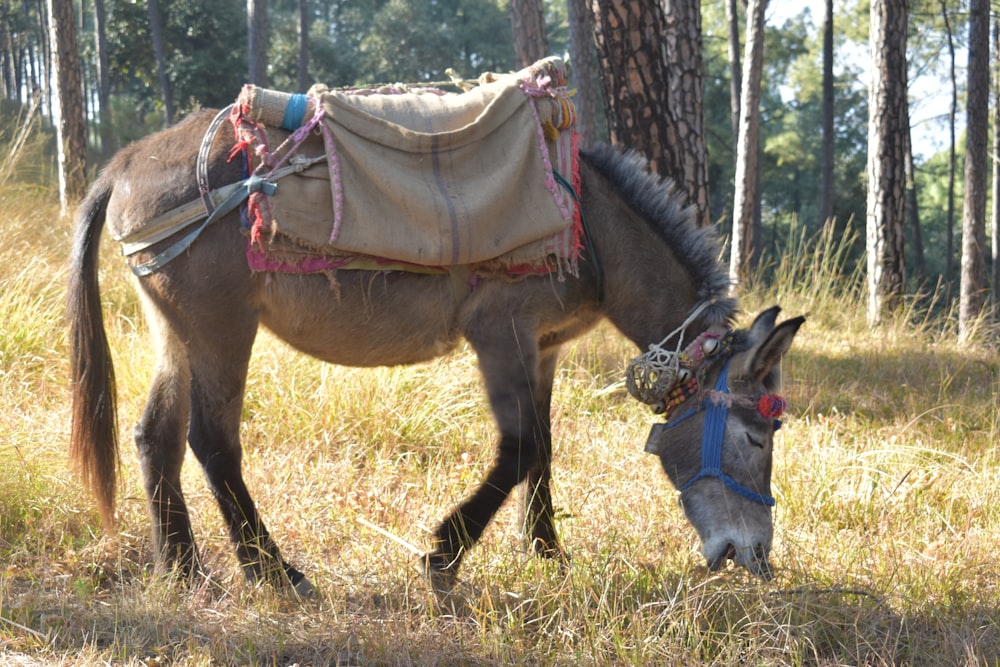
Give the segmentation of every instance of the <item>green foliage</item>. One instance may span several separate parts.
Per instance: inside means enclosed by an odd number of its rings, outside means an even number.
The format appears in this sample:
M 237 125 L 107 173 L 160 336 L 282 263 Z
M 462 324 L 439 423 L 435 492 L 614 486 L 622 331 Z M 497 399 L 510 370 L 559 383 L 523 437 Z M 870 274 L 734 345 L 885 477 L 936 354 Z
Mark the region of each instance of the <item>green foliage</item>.
M 822 41 L 808 9 L 777 27 L 767 27 L 761 105 L 761 153 L 760 157 L 761 213 L 765 251 L 772 258 L 780 256 L 779 250 L 796 241 L 792 238 L 804 229 L 811 235 L 823 230 L 826 222 L 819 219 L 821 192 Z M 705 21 L 706 109 L 712 213 L 713 219 L 720 220 L 724 233 L 731 223 L 735 161 L 730 110 L 729 80 L 725 18 L 721 8 L 704 8 Z M 865 178 L 867 135 L 867 90 L 860 85 L 858 67 L 839 63 L 835 71 L 834 216 L 841 234 L 845 232 L 850 219 L 864 220 L 866 199 Z M 855 261 L 862 256 L 864 246 L 854 235 L 850 254 Z M 835 23 L 837 44 L 844 45 L 843 27 Z
M 493 0 L 451 0 L 427 3 L 404 0 L 330 0 L 310 3 L 309 70 L 312 80 L 336 87 L 386 81 L 428 81 L 445 79 L 444 70 L 450 67 L 469 77 L 486 70 L 505 71 L 513 67 L 513 46 L 507 9 Z M 245 4 L 236 0 L 161 0 L 170 84 L 176 104 L 182 112 L 201 107 L 219 107 L 234 100 L 246 78 L 246 31 Z M 108 33 L 115 96 L 125 98 L 139 124 L 126 119 L 127 129 L 118 143 L 127 143 L 138 127 L 155 126 L 157 117 L 147 121 L 147 116 L 162 111 L 145 4 L 122 0 L 110 0 Z M 269 86 L 294 91 L 297 86 L 297 17 L 294 1 L 273 2 L 269 12 Z
M 236 0 L 160 0 L 160 10 L 164 25 L 164 36 L 168 74 L 175 102 L 182 112 L 204 106 L 218 106 L 227 104 L 235 98 L 246 77 L 246 23 L 242 4 Z M 149 33 L 146 4 L 120 0 L 111 0 L 108 4 L 109 15 L 108 36 L 114 93 L 123 93 L 137 101 L 140 117 L 160 107 L 156 65 Z
M 964 141 L 959 141 L 956 152 L 956 172 L 955 176 L 952 263 L 953 275 L 945 275 L 947 251 L 948 172 L 948 151 L 943 151 L 927 159 L 916 171 L 916 183 L 924 246 L 934 250 L 925 254 L 928 276 L 941 276 L 944 281 L 951 280 L 956 286 L 959 282 L 962 221 L 962 205 L 964 194 L 964 180 L 962 172 L 965 152 Z
M 441 0 L 431 3 L 414 0 L 388 0 L 373 17 L 371 33 L 359 44 L 367 60 L 365 74 L 374 82 L 415 81 L 433 81 L 448 80 L 443 71 L 450 67 L 466 77 L 474 77 L 483 71 L 507 71 L 513 66 L 513 49 L 509 18 L 493 0 Z

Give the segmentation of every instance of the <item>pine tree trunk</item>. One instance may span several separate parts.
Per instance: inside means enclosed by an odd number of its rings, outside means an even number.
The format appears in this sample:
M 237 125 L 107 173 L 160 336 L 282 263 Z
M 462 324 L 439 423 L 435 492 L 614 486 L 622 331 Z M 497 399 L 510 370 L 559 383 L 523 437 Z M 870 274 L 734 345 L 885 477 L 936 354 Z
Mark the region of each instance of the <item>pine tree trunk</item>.
M 76 23 L 72 0 L 49 0 L 50 33 L 58 103 L 58 112 L 55 124 L 57 132 L 57 147 L 61 211 L 64 216 L 84 196 L 86 189 L 86 141 L 79 53 L 77 46 Z
M 19 99 L 19 87 L 16 82 L 15 48 L 9 26 L 5 22 L 0 29 L 0 97 L 7 99 Z
M 268 84 L 267 70 L 268 58 L 268 33 L 267 0 L 247 0 L 248 57 L 248 76 L 249 83 L 265 88 Z
M 707 179 L 707 151 L 705 147 L 700 26 L 700 2 L 664 0 L 663 5 L 654 0 L 593 0 L 594 31 L 604 85 L 609 131 L 612 142 L 636 149 L 649 159 L 651 171 L 674 180 L 686 194 L 688 203 L 695 205 L 698 223 L 707 224 L 710 216 Z
M 974 334 L 974 329 L 986 305 L 987 289 L 985 258 L 986 239 L 985 235 L 989 85 L 989 0 L 969 0 L 969 29 L 965 176 L 959 316 L 959 341 L 969 340 Z
M 1000 160 L 992 160 L 993 170 L 992 193 L 992 268 L 991 291 L 992 319 L 995 325 L 1000 323 Z M 1000 17 L 996 17 L 993 23 L 994 65 L 993 156 L 1000 156 Z
M 510 9 L 512 28 L 517 64 L 519 68 L 526 67 L 547 56 L 548 52 L 543 5 L 542 0 L 510 0 Z
M 750 0 L 747 7 L 747 34 L 743 66 L 740 110 L 740 120 L 736 162 L 733 230 L 730 263 L 730 278 L 736 284 L 747 277 L 757 259 L 754 247 L 759 247 L 759 239 L 755 239 L 753 220 L 755 196 L 758 186 L 758 159 L 760 114 L 759 106 L 763 59 L 766 0 Z
M 958 97 L 955 48 L 948 10 L 945 0 L 941 0 L 941 9 L 949 47 L 950 63 L 951 99 L 948 118 L 949 135 L 948 183 L 946 209 L 946 253 L 945 268 L 946 302 L 951 303 L 954 271 L 953 263 L 954 253 L 954 211 L 956 168 L 957 159 L 956 152 L 956 131 L 955 127 L 957 111 Z
M 728 30 L 728 54 L 730 77 L 731 116 L 732 134 L 732 150 L 735 157 L 739 138 L 740 106 L 740 98 L 742 87 L 742 72 L 740 62 L 740 42 L 737 0 L 726 0 L 726 15 Z
M 106 28 L 107 18 L 104 0 L 94 0 L 94 29 L 96 52 L 97 80 L 97 92 L 99 111 L 99 132 L 102 155 L 109 155 L 115 150 L 112 128 L 110 101 L 110 86 L 109 73 L 110 67 L 106 34 Z
M 821 223 L 825 224 L 833 218 L 834 185 L 834 80 L 833 71 L 834 49 L 833 0 L 824 0 L 825 10 L 823 38 L 822 122 L 822 177 L 820 215 Z
M 586 0 L 568 0 L 569 34 L 569 45 L 571 56 L 571 73 L 577 92 L 575 99 L 577 110 L 577 130 L 582 135 L 584 145 L 592 145 L 599 140 L 598 118 L 599 106 L 598 99 L 597 74 L 594 60 L 593 17 Z
M 166 50 L 162 26 L 162 19 L 157 0 L 148 0 L 147 8 L 154 54 L 157 68 L 159 86 L 164 109 L 164 126 L 172 125 L 174 118 L 174 108 L 172 96 L 172 91 L 167 73 Z
M 667 141 L 666 112 L 668 100 L 666 66 L 659 46 L 665 29 L 662 11 L 657 2 L 634 2 L 627 0 L 594 0 L 594 30 L 605 93 L 607 122 L 612 143 L 636 149 L 649 159 L 652 170 L 662 175 L 670 174 L 664 146 Z
M 298 92 L 305 93 L 311 85 L 309 74 L 309 55 L 308 44 L 310 25 L 309 0 L 297 0 L 298 19 L 297 24 L 297 82 Z
M 905 285 L 904 241 L 906 180 L 905 169 L 908 123 L 906 48 L 907 24 L 907 0 L 872 0 L 870 12 L 870 55 L 872 64 L 869 103 L 868 159 L 867 164 L 868 192 L 866 233 L 868 298 L 868 319 L 871 326 L 881 322 L 884 315 L 899 306 Z
M 917 194 L 917 189 L 913 156 L 912 139 L 907 129 L 906 166 L 906 179 L 907 197 L 906 206 L 909 214 L 913 247 L 914 266 L 918 288 L 922 288 L 926 282 L 926 270 Z
M 702 55 L 702 40 L 700 0 L 662 0 L 664 7 L 666 50 L 666 69 L 668 76 L 668 132 L 667 153 L 671 163 L 668 172 L 687 192 L 689 202 L 696 207 L 696 218 L 700 227 L 711 224 L 710 210 L 707 149 L 705 141 L 704 100 L 704 77 Z

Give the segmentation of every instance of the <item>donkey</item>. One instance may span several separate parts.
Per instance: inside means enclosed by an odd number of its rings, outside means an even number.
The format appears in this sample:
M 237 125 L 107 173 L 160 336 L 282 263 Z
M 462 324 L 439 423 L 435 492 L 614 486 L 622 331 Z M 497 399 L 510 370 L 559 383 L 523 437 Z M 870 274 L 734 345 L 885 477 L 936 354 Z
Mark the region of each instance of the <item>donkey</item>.
M 678 344 L 690 344 L 694 332 L 729 326 L 736 312 L 715 231 L 697 227 L 671 184 L 650 175 L 636 154 L 600 146 L 580 154 L 579 206 L 587 222 L 589 239 L 577 276 L 528 275 L 516 281 L 485 274 L 472 286 L 467 266 L 440 275 L 400 271 L 339 270 L 335 292 L 328 276 L 256 272 L 248 268 L 245 240 L 236 210 L 205 228 L 200 238 L 165 266 L 134 278 L 159 356 L 153 382 L 134 434 L 152 523 L 153 546 L 159 569 L 189 577 L 202 570 L 179 479 L 186 442 L 191 448 L 218 503 L 247 578 L 289 584 L 303 594 L 313 590 L 309 579 L 282 558 L 252 499 L 241 472 L 240 420 L 251 349 L 261 324 L 299 350 L 330 363 L 355 366 L 410 364 L 446 354 L 464 337 L 475 352 L 499 434 L 495 460 L 482 482 L 439 523 L 421 566 L 436 589 L 452 587 L 461 561 L 516 485 L 525 483 L 524 526 L 530 549 L 541 556 L 561 557 L 550 487 L 552 450 L 550 404 L 559 348 L 606 318 L 641 350 L 677 331 Z M 71 456 L 97 500 L 106 530 L 113 530 L 118 456 L 114 370 L 104 327 L 98 280 L 99 240 L 105 224 L 116 238 L 198 198 L 195 157 L 214 113 L 204 111 L 120 151 L 101 173 L 77 212 L 72 250 L 68 313 L 71 324 L 72 407 Z M 729 557 L 761 576 L 770 573 L 771 509 L 706 476 L 683 493 L 686 515 L 702 537 L 706 561 L 716 568 Z M 729 383 L 745 397 L 775 390 L 779 363 L 798 324 L 773 327 L 776 309 L 732 344 Z M 772 434 L 750 410 L 735 406 L 724 418 L 725 437 L 721 459 L 726 475 L 761 494 L 769 493 Z M 660 431 L 650 440 L 675 485 L 699 467 L 701 428 L 710 411 L 699 409 L 679 427 Z M 208 157 L 208 175 L 215 184 L 240 181 L 241 167 L 226 160 L 232 146 L 217 140 Z M 133 269 L 170 244 L 180 233 L 128 258 Z M 720 373 L 707 364 L 696 372 Z

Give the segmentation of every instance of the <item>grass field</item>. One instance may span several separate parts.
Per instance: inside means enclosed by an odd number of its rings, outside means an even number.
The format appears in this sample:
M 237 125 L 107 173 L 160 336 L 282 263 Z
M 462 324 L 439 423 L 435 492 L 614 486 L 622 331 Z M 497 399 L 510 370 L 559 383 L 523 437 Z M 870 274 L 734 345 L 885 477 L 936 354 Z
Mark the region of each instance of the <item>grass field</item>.
M 460 590 L 464 605 L 438 606 L 415 571 L 413 553 L 372 526 L 422 549 L 431 529 L 480 478 L 492 456 L 493 427 L 468 350 L 424 366 L 363 371 L 320 365 L 262 334 L 252 364 L 244 420 L 245 474 L 265 519 L 286 555 L 321 588 L 317 600 L 300 602 L 274 591 L 253 589 L 242 579 L 212 499 L 192 458 L 185 464 L 185 489 L 212 582 L 189 590 L 157 580 L 150 571 L 148 523 L 135 457 L 124 437 L 119 534 L 102 536 L 96 509 L 68 468 L 68 368 L 63 310 L 70 222 L 59 219 L 57 198 L 48 190 L 7 183 L 1 195 L 3 239 L 0 249 L 0 554 L 0 664 L 267 665 L 991 665 L 1000 664 L 1000 415 L 997 354 L 974 346 L 958 347 L 950 320 L 924 319 L 913 309 L 870 331 L 865 324 L 861 279 L 834 280 L 843 255 L 835 238 L 792 248 L 776 282 L 742 297 L 747 316 L 774 302 L 810 316 L 783 368 L 790 411 L 777 440 L 773 493 L 777 496 L 773 582 L 761 582 L 733 569 L 709 574 L 659 463 L 641 450 L 653 416 L 626 395 L 619 384 L 623 365 L 636 352 L 606 325 L 565 349 L 554 400 L 555 494 L 571 565 L 566 568 L 524 557 L 518 537 L 516 502 L 506 506 L 464 565 Z M 121 433 L 128 435 L 141 411 L 153 361 L 144 326 L 119 250 L 108 241 L 101 258 L 105 308 L 119 379 Z

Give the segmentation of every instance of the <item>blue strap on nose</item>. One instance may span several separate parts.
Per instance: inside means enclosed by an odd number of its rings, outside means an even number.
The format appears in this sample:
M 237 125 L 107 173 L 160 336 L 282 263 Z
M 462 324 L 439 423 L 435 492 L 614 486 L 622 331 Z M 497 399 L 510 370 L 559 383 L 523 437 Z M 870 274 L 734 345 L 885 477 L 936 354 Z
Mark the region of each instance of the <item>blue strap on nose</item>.
M 740 484 L 722 471 L 721 463 L 726 421 L 730 408 L 723 402 L 706 398 L 703 402 L 706 414 L 703 428 L 702 443 L 702 464 L 701 471 L 678 489 L 682 493 L 701 479 L 713 477 L 721 480 L 727 488 L 753 502 L 772 507 L 777 503 L 772 496 L 759 493 Z M 728 394 L 728 381 L 729 361 L 727 360 L 716 382 L 715 391 Z M 694 413 L 690 413 L 681 418 L 685 418 Z

